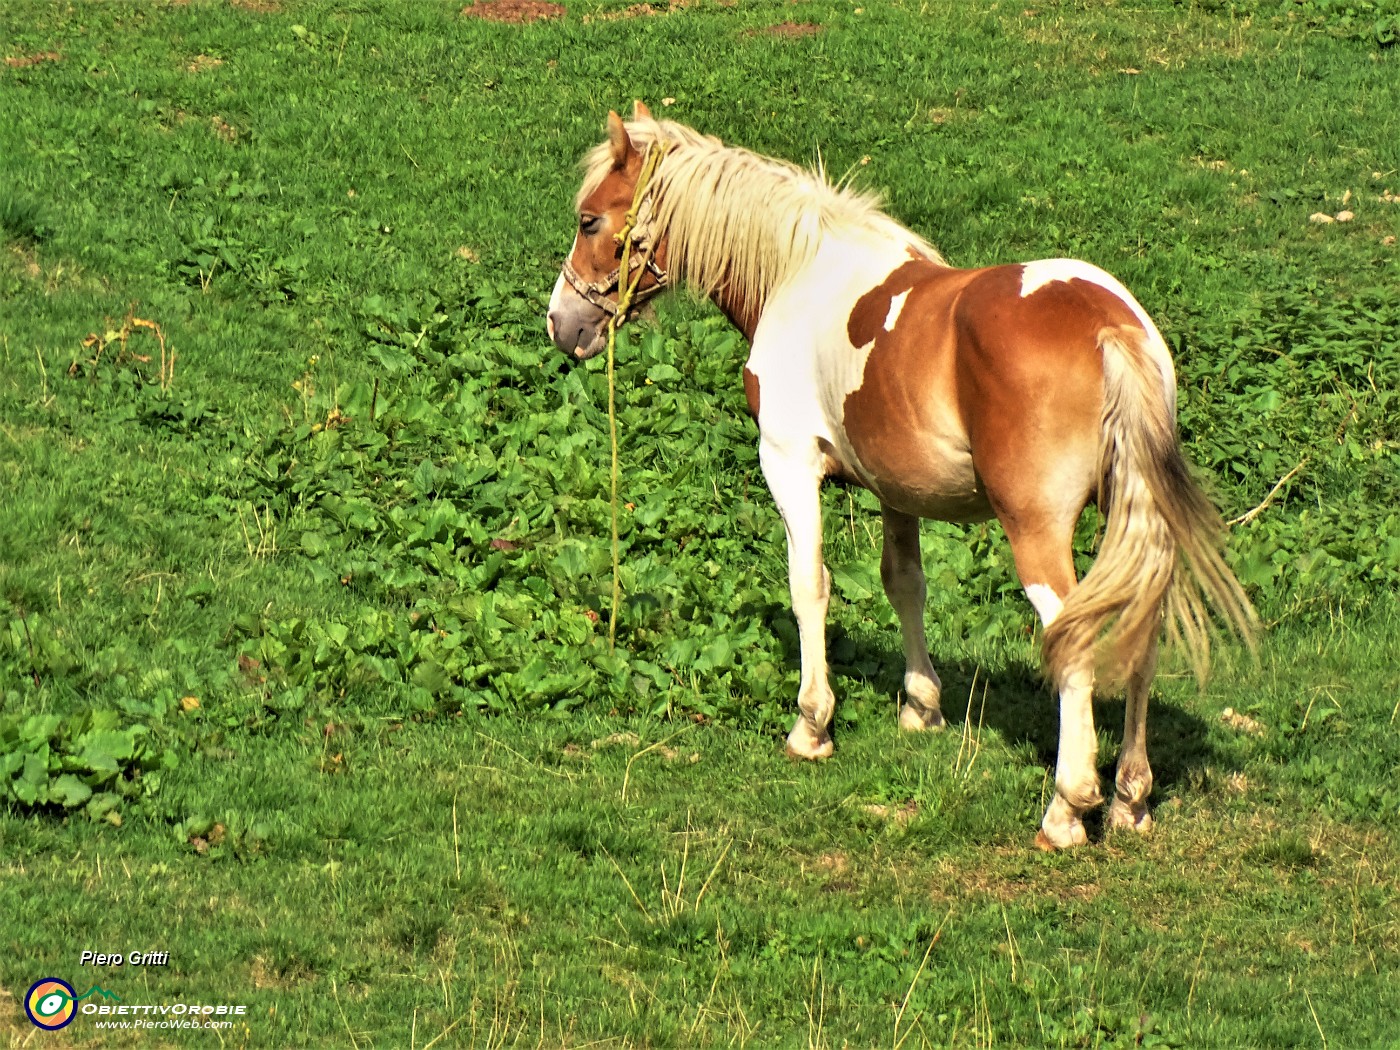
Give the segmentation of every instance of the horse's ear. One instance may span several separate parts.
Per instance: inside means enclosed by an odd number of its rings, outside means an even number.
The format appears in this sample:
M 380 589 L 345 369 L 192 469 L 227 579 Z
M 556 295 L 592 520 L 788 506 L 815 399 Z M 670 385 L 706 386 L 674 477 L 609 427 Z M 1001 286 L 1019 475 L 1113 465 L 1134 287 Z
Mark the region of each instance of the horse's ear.
M 615 111 L 610 111 L 607 120 L 607 127 L 612 158 L 614 166 L 620 168 L 624 166 L 632 149 L 632 145 L 622 120 Z
M 650 111 L 646 105 L 640 100 L 634 100 L 633 120 L 653 119 Z

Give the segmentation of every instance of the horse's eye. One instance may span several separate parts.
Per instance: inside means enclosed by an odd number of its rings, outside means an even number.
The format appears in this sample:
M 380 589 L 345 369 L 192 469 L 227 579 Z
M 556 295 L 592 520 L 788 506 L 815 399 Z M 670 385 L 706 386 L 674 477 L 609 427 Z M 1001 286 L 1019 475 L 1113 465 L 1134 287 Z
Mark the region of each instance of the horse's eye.
M 601 224 L 602 220 L 600 216 L 585 215 L 580 217 L 579 228 L 583 234 L 591 236 L 597 232 Z

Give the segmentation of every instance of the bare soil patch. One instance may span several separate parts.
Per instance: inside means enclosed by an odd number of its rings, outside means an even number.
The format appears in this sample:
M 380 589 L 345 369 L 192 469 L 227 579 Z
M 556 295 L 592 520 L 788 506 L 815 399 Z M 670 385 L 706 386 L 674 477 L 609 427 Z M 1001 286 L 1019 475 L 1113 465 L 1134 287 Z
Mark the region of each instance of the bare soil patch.
M 192 74 L 197 74 L 220 67 L 225 63 L 223 59 L 203 54 L 198 54 L 186 66 L 186 71 Z
M 239 133 L 237 129 L 231 125 L 219 115 L 215 115 L 210 118 L 210 124 L 215 134 L 226 141 L 231 143 L 237 141 Z
M 9 245 L 9 251 L 16 261 L 20 270 L 30 279 L 37 279 L 42 276 L 42 269 L 34 252 L 18 244 Z
M 601 21 L 610 21 L 672 14 L 696 6 L 697 0 L 673 0 L 665 4 L 654 4 L 646 2 L 635 3 L 621 9 L 600 12 L 583 16 L 584 24 Z M 716 0 L 714 6 L 726 8 L 733 6 L 734 0 Z
M 463 16 L 504 23 L 521 24 L 563 17 L 567 10 L 564 5 L 540 0 L 478 0 L 460 10 Z
M 637 3 L 622 9 L 602 12 L 591 15 L 584 16 L 583 20 L 586 24 L 598 21 L 611 21 L 659 15 L 668 13 L 671 8 L 657 7 L 649 3 Z
M 751 36 L 767 36 L 779 38 L 792 39 L 807 37 L 816 35 L 823 31 L 823 26 L 812 23 L 786 21 L 759 29 L 750 30 L 744 35 Z
M 61 60 L 62 56 L 58 52 L 48 51 L 25 56 L 16 56 L 4 58 L 5 65 L 12 68 L 26 68 L 38 65 L 45 62 L 56 62 Z

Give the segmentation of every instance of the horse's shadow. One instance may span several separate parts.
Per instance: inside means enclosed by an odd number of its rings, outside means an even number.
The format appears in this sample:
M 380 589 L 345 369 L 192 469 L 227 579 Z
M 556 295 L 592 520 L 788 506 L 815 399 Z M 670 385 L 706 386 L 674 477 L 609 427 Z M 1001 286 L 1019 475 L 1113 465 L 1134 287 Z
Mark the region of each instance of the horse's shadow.
M 949 653 L 933 654 L 933 662 L 942 682 L 941 708 L 950 731 L 993 729 L 1013 751 L 1029 746 L 1038 762 L 1052 771 L 1056 763 L 1059 733 L 1059 700 L 1042 677 L 1038 665 L 1008 657 L 999 666 L 987 667 Z M 1153 690 L 1148 715 L 1148 749 L 1153 771 L 1155 800 L 1216 759 L 1204 720 Z M 904 659 L 902 649 L 870 634 L 850 635 L 834 622 L 828 629 L 828 652 L 853 649 L 858 655 L 848 664 L 832 658 L 830 665 L 833 687 L 839 696 L 848 691 L 843 682 L 867 684 L 877 692 L 892 698 L 902 689 Z M 1121 742 L 1126 705 L 1120 694 L 1094 698 L 1094 722 L 1109 744 L 1101 749 L 1099 771 L 1109 794 Z M 793 669 L 800 667 L 800 655 L 795 646 L 784 644 L 785 663 Z M 795 631 L 781 633 L 793 638 Z M 791 616 L 785 609 L 777 615 Z
M 937 667 L 943 683 L 942 710 L 949 727 L 956 731 L 966 725 L 995 730 L 1011 749 L 1029 745 L 1039 763 L 1053 771 L 1056 762 L 1059 737 L 1059 699 L 1033 664 L 1013 662 L 1004 667 L 990 669 L 954 659 Z M 1148 715 L 1148 749 L 1153 771 L 1154 795 L 1169 790 L 1212 761 L 1213 754 L 1204 720 L 1153 690 Z M 1126 703 L 1121 695 L 1096 696 L 1093 707 L 1095 727 L 1106 740 L 1100 751 L 1099 773 L 1109 794 L 1121 743 Z M 874 685 L 893 691 L 901 687 L 903 653 L 892 652 L 888 655 L 900 664 L 900 676 L 888 681 L 884 675 Z

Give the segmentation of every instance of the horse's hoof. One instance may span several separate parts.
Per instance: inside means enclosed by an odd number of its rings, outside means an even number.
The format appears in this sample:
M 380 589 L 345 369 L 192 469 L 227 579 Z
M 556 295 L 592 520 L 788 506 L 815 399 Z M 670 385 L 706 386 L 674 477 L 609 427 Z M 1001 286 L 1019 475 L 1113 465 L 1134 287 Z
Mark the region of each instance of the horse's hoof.
M 937 731 L 945 728 L 945 721 L 941 711 L 936 708 L 930 710 L 917 708 L 907 702 L 901 709 L 899 717 L 899 727 L 902 731 L 911 732 Z
M 1149 834 L 1153 826 L 1153 818 L 1145 806 L 1136 811 L 1131 806 L 1116 799 L 1110 806 L 1108 816 L 1108 827 L 1113 831 L 1126 830 L 1142 835 Z
M 795 761 L 820 761 L 831 757 L 835 749 L 830 741 L 810 752 L 802 751 L 796 748 L 789 742 L 786 747 L 786 753 L 789 758 Z
M 816 761 L 831 757 L 834 751 L 834 745 L 829 735 L 817 736 L 809 731 L 804 731 L 805 727 L 800 725 L 789 734 L 786 747 L 788 757 L 795 760 Z
M 1076 820 L 1061 831 L 1057 830 L 1056 836 L 1052 838 L 1043 825 L 1037 833 L 1035 840 L 1036 848 L 1046 852 L 1052 852 L 1084 845 L 1088 842 L 1087 834 L 1084 829 L 1082 823 Z

